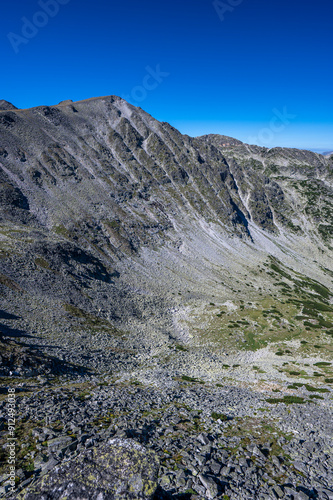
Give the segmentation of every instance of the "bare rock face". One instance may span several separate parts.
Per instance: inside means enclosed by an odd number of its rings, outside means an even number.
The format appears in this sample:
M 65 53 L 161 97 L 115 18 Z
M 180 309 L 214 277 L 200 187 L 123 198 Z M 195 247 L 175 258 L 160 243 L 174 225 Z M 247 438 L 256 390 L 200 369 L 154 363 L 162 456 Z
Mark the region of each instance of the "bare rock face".
M 152 498 L 157 487 L 157 479 L 159 467 L 159 461 L 157 455 L 152 450 L 148 450 L 133 440 L 112 439 L 101 446 L 91 449 L 78 458 L 56 467 L 33 486 L 19 494 L 15 499 L 26 500 L 99 500 L 144 499 L 148 500 Z
M 194 311 L 211 303 L 222 304 L 234 293 L 234 298 L 248 301 L 249 290 L 253 292 L 252 300 L 263 290 L 270 295 L 277 284 L 270 273 L 257 268 L 271 255 L 329 287 L 333 247 L 333 157 L 295 149 L 252 146 L 226 136 L 211 134 L 194 138 L 182 134 L 168 123 L 158 121 L 143 110 L 116 96 L 106 96 L 77 102 L 63 101 L 58 105 L 19 110 L 7 102 L 0 101 L 0 292 L 5 316 L 0 318 L 0 331 L 13 342 L 24 336 L 27 345 L 37 346 L 44 354 L 99 373 L 135 368 L 156 349 L 163 349 L 174 339 L 190 341 L 196 321 L 192 322 Z M 186 307 L 184 323 L 178 317 Z M 11 371 L 12 362 L 6 361 L 6 369 Z M 236 274 L 240 279 L 236 289 L 234 281 Z M 47 363 L 53 373 L 54 363 Z
M 5 100 L 0 100 L 0 111 L 3 110 L 15 110 L 17 109 L 14 105 L 9 102 Z

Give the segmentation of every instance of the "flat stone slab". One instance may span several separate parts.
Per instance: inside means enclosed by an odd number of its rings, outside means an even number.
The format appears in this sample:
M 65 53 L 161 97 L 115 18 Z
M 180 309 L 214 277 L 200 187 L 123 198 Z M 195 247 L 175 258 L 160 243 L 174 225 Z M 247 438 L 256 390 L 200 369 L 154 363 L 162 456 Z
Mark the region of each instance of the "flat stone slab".
M 159 460 L 157 455 L 153 450 L 148 450 L 132 439 L 109 439 L 104 445 L 91 448 L 75 459 L 61 464 L 53 469 L 36 483 L 13 498 L 23 500 L 92 500 L 151 499 L 155 493 L 159 468 Z

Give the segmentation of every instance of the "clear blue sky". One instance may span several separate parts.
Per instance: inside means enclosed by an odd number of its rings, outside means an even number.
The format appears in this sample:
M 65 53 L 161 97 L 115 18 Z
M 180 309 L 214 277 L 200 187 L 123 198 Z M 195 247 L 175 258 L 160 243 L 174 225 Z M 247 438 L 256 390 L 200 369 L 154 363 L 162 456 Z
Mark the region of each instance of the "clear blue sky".
M 333 1 L 327 0 L 224 0 L 218 11 L 211 0 L 126 1 L 98 0 L 50 0 L 49 14 L 40 15 L 42 8 L 38 0 L 13 0 L 3 5 L 0 22 L 1 69 L 0 96 L 21 108 L 44 104 L 55 104 L 64 99 L 78 100 L 101 95 L 119 95 L 138 105 L 160 120 L 169 122 L 187 134 L 221 133 L 271 147 L 275 145 L 333 150 L 333 101 L 332 97 Z M 27 26 L 27 20 L 39 27 Z

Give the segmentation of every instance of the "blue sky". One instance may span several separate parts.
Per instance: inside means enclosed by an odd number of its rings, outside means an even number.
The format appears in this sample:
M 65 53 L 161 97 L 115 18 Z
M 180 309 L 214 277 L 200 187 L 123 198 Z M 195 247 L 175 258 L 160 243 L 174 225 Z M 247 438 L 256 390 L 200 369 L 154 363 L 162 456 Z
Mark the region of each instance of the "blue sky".
M 234 136 L 244 141 L 272 147 L 277 145 L 312 149 L 333 150 L 333 103 L 332 94 L 333 4 L 331 0 L 224 0 L 171 0 L 167 2 L 94 0 L 14 0 L 3 6 L 0 23 L 1 68 L 0 96 L 21 108 L 43 104 L 55 104 L 64 99 L 78 100 L 101 95 L 119 95 L 144 109 L 161 121 L 168 121 L 182 132 L 191 135 L 217 133 Z

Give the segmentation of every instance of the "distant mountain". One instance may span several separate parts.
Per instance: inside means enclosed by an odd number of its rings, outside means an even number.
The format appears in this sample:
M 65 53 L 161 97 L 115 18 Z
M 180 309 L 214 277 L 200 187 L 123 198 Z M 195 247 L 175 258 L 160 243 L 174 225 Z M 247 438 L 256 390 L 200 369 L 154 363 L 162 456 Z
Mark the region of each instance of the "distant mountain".
M 333 154 L 333 151 L 329 151 L 322 153 L 324 156 L 329 156 Z

